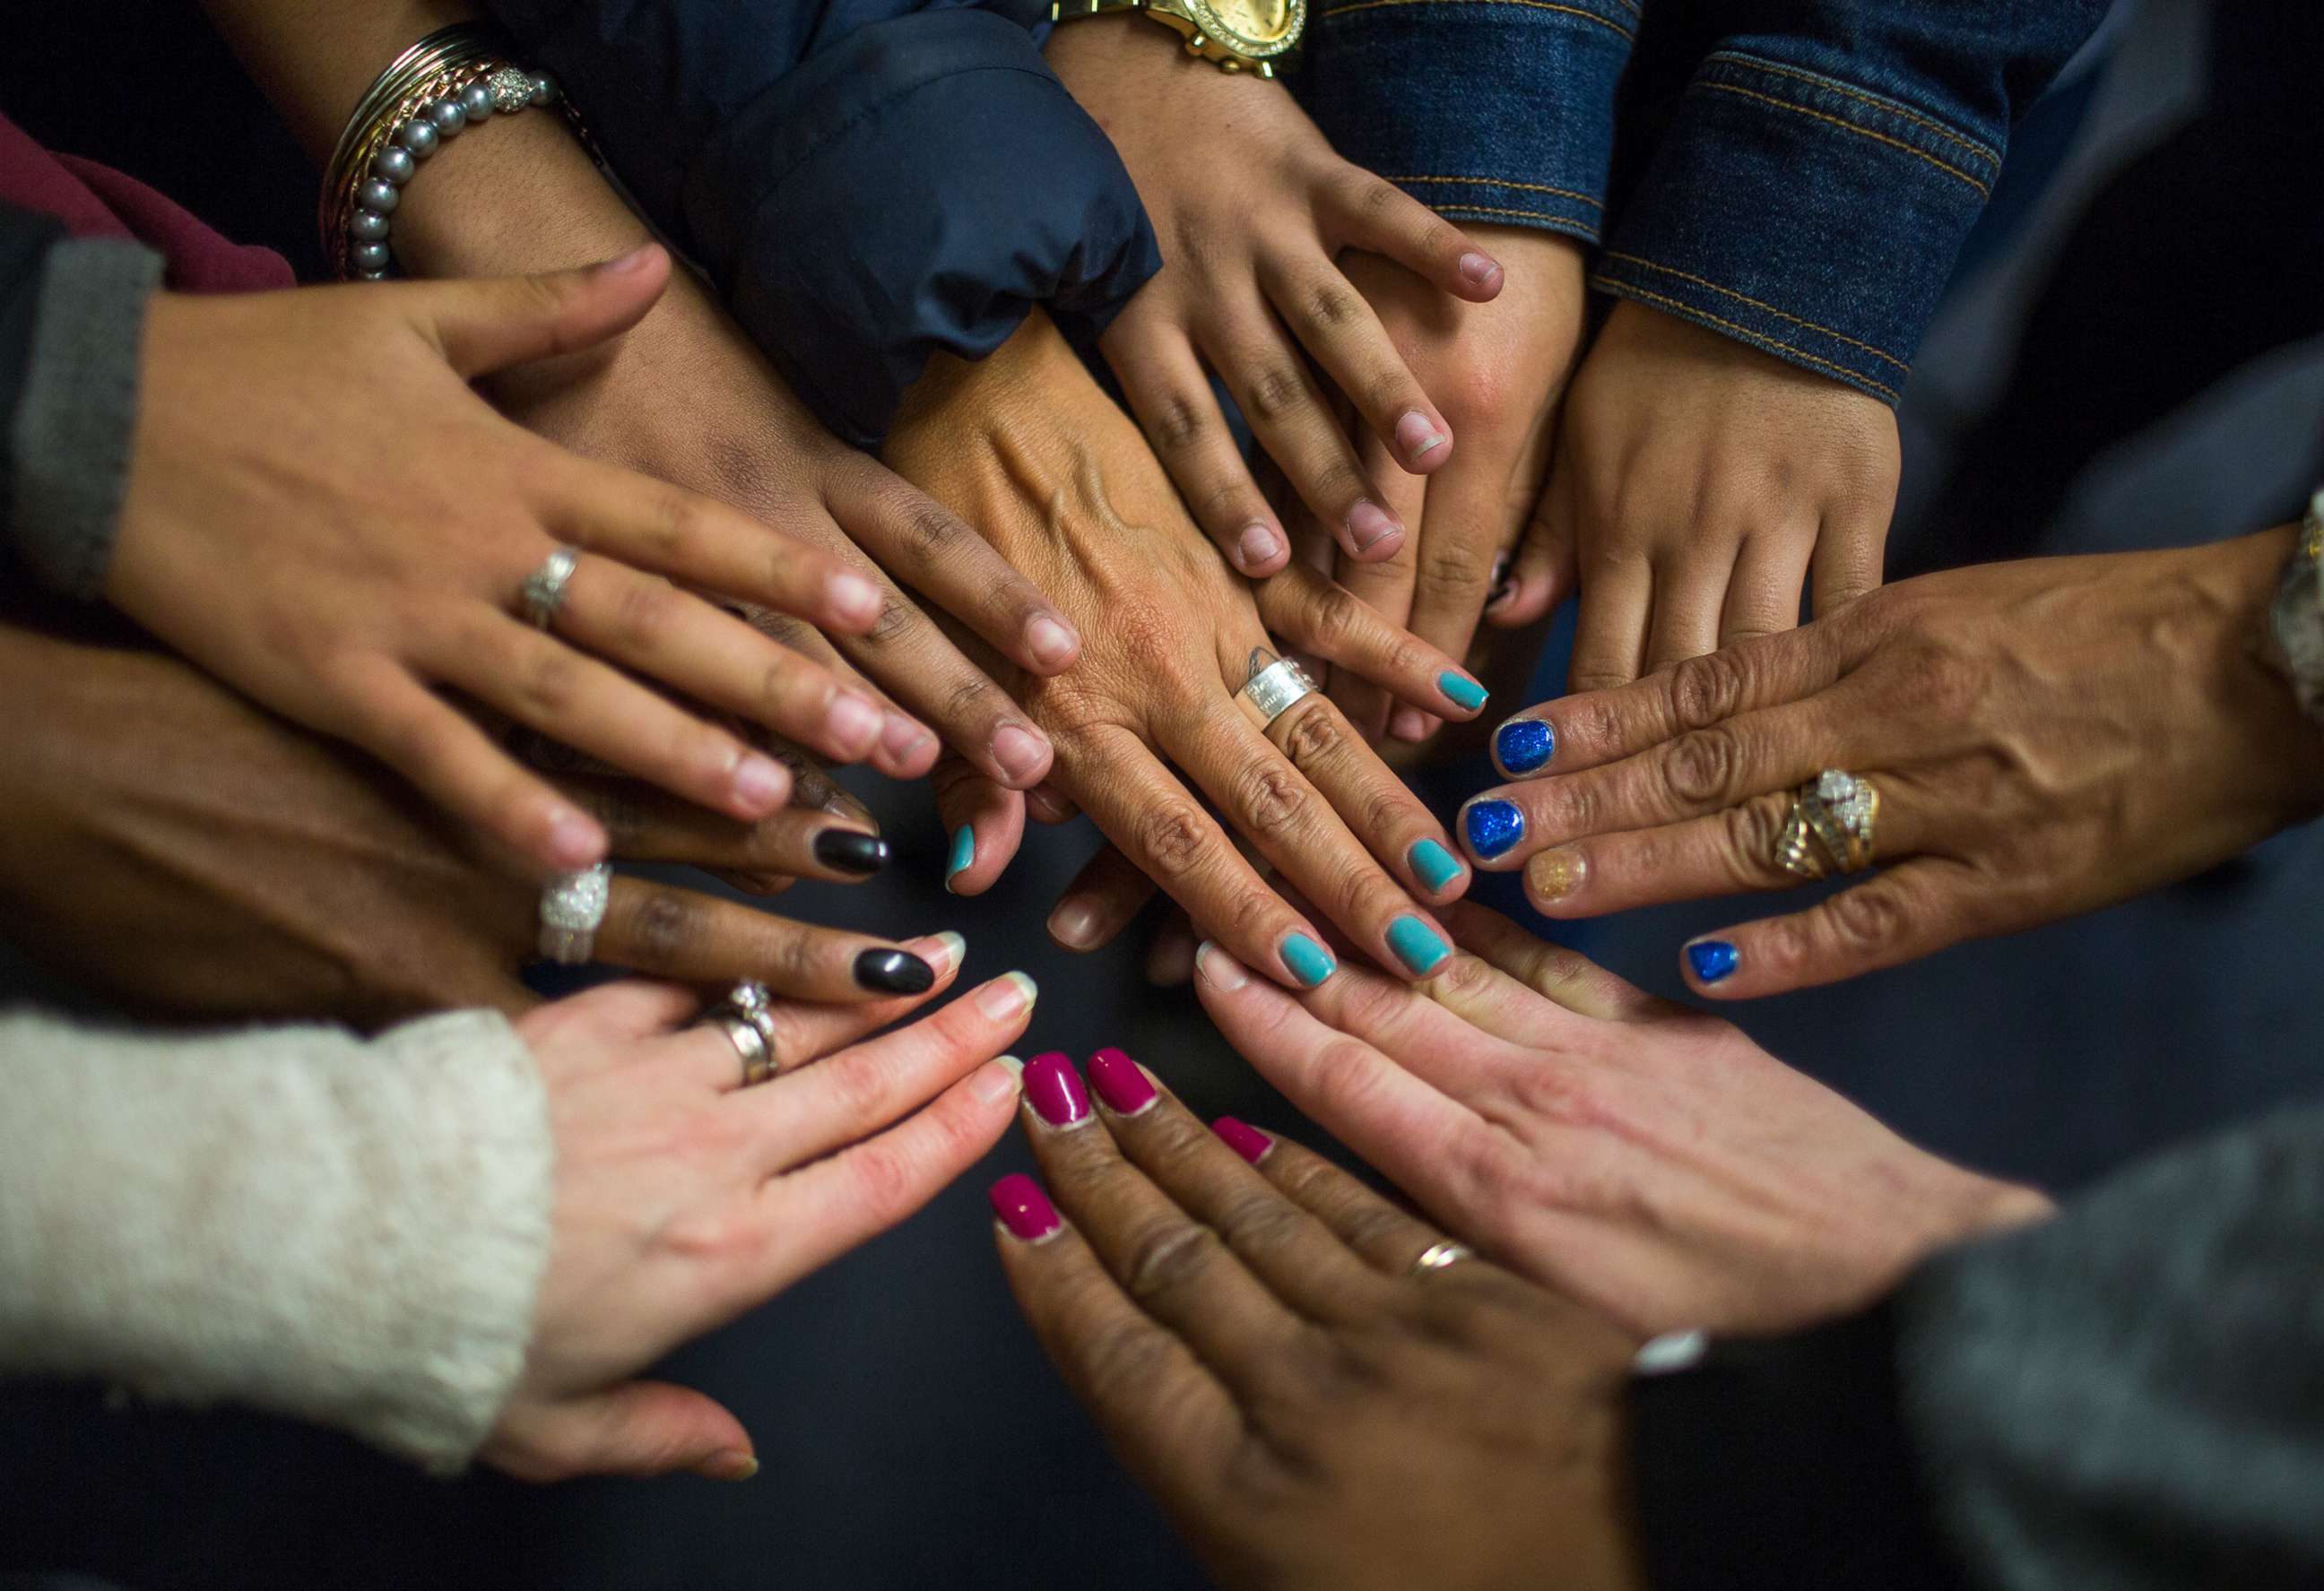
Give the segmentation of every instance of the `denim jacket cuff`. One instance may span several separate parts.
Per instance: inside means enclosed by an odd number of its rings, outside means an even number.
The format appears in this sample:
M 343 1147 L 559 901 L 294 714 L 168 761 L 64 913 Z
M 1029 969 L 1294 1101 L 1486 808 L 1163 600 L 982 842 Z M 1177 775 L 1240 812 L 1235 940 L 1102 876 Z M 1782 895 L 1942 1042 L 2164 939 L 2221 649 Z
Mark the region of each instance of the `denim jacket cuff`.
M 1985 205 L 1999 170 L 2002 152 L 1923 111 L 1837 78 L 1734 51 L 1720 51 L 1700 68 L 1636 192 L 1618 217 L 1591 280 L 1600 290 L 1674 314 L 1896 405 L 1912 360 L 1969 232 Z
M 1450 220 L 1541 228 L 1596 244 L 1601 235 L 1618 82 L 1630 55 L 1638 13 L 1635 0 L 1347 0 L 1315 11 L 1290 84 L 1342 157 L 1392 180 Z

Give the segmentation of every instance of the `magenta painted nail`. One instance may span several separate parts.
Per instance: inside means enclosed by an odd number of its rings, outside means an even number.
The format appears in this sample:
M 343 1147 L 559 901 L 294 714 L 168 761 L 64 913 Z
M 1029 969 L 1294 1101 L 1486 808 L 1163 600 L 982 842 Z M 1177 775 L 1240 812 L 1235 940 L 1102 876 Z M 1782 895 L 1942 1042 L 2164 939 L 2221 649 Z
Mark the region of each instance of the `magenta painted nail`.
M 1109 1047 L 1094 1053 L 1088 1064 L 1089 1080 L 1102 1100 L 1116 1114 L 1132 1117 L 1157 1100 L 1157 1092 L 1139 1067 L 1120 1049 Z
M 1041 1119 L 1054 1127 L 1069 1128 L 1091 1118 L 1091 1106 L 1082 1081 L 1066 1056 L 1061 1053 L 1047 1053 L 1028 1062 L 1023 1074 L 1024 1093 Z
M 1213 1124 L 1213 1130 L 1223 1142 L 1249 1163 L 1257 1165 L 1274 1146 L 1274 1141 L 1267 1135 L 1231 1117 L 1220 1117 Z
M 989 1200 L 997 1219 L 1012 1237 L 1028 1243 L 1038 1243 L 1055 1235 L 1063 1224 L 1046 1193 L 1030 1176 L 1014 1173 L 997 1181 L 989 1191 Z

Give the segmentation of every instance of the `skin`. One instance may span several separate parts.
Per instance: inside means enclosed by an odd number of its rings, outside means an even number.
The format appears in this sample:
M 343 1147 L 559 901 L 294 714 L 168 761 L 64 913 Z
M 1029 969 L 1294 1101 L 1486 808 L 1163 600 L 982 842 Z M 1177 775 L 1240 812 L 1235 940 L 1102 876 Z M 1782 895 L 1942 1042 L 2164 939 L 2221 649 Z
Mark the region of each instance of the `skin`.
M 1436 471 L 1452 455 L 1452 428 L 1354 282 L 1355 258 L 1392 260 L 1426 283 L 1431 299 L 1490 300 L 1502 285 L 1502 268 L 1478 244 L 1388 183 L 1341 159 L 1279 82 L 1224 71 L 1187 55 L 1178 36 L 1140 17 L 1101 17 L 1056 29 L 1045 54 L 1068 88 L 1114 142 L 1157 233 L 1165 265 L 1110 325 L 1100 344 L 1132 410 L 1199 523 L 1239 571 L 1255 577 L 1279 572 L 1292 556 L 1283 524 L 1251 476 L 1209 383 L 1215 372 L 1294 492 L 1353 564 L 1391 558 L 1407 537 L 1387 495 L 1392 478 Z M 1361 455 L 1333 409 L 1333 394 L 1351 407 L 1373 446 Z
M 1557 750 L 1536 776 L 1478 797 L 1512 800 L 1525 814 L 1525 838 L 1489 867 L 1526 867 L 1528 898 L 1540 911 L 1566 917 L 1796 884 L 1771 858 L 1795 787 L 1831 767 L 1869 778 L 1879 793 L 1875 875 L 1810 908 L 1711 934 L 1737 947 L 1732 975 L 1695 988 L 1714 998 L 1748 998 L 1833 981 L 1910 961 L 1965 939 L 2013 932 L 2121 901 L 2190 877 L 2324 809 L 2324 742 L 2256 648 L 2295 529 L 2286 527 L 2208 547 L 2172 551 L 1997 563 L 1900 582 L 1801 630 L 1742 643 L 1620 690 L 1564 698 L 1521 714 L 1551 724 Z
M 944 360 L 912 390 L 885 453 L 903 475 L 981 527 L 998 548 L 1079 620 L 1088 644 L 1074 673 L 1059 678 L 1012 677 L 1011 687 L 1058 750 L 1049 785 L 1085 812 L 1136 867 L 1272 976 L 1295 980 L 1280 952 L 1286 935 L 1319 932 L 1270 888 L 1229 840 L 1229 828 L 1307 892 L 1352 942 L 1392 965 L 1386 935 L 1394 918 L 1418 915 L 1407 851 L 1443 831 L 1413 796 L 1351 733 L 1328 701 L 1313 694 L 1261 732 L 1231 699 L 1271 633 L 1432 696 L 1444 659 L 1427 653 L 1327 584 L 1270 581 L 1255 596 L 1185 516 L 1170 484 L 1130 421 L 1110 406 L 1053 325 L 1038 314 L 998 352 L 973 364 Z M 1205 813 L 1194 790 L 1219 804 L 1227 829 Z M 1075 931 L 1069 949 L 1102 942 Z
M 11 818 L 0 830 L 0 888 L 19 948 L 79 984 L 140 1012 L 180 1016 L 338 1018 L 370 1027 L 421 1010 L 483 1005 L 518 1014 L 538 1003 L 517 979 L 536 951 L 539 872 L 443 817 L 355 751 L 283 723 L 176 658 L 0 629 L 0 798 Z M 595 949 L 602 961 L 702 986 L 757 977 L 788 994 L 838 1002 L 881 999 L 853 983 L 853 957 L 892 942 L 808 925 L 669 885 L 617 877 Z M 618 857 L 768 873 L 845 878 L 813 860 L 814 835 L 831 829 L 869 832 L 873 825 L 846 809 L 791 808 L 752 824 L 727 819 L 627 780 L 576 774 L 554 780 L 561 794 L 604 826 Z M 940 969 L 956 957 L 954 943 L 930 937 L 902 945 Z
M 551 1248 L 524 1372 L 479 1456 L 524 1480 L 555 1480 L 586 1474 L 657 1475 L 682 1469 L 736 1481 L 756 1471 L 750 1437 L 731 1411 L 699 1392 L 636 1375 L 676 1347 L 754 1308 L 798 1280 L 908 1216 L 985 1153 L 1007 1127 L 1018 1088 L 1014 1066 L 994 1058 L 1026 1028 L 1033 1004 L 1031 983 L 1012 973 L 881 1038 L 856 1042 L 922 1005 L 932 994 L 854 1007 L 788 1007 L 777 1012 L 806 1042 L 798 1065 L 761 1084 L 742 1089 L 735 1047 L 716 1028 L 687 1027 L 696 998 L 667 984 L 616 983 L 537 1009 L 518 1025 L 546 1083 L 555 1155 Z
M 1451 915 L 1464 951 L 1420 989 L 1353 971 L 1296 1001 L 1255 978 L 1213 944 L 1199 953 L 1195 988 L 1224 1035 L 1291 1102 L 1413 1197 L 1424 1211 L 1502 1263 L 1646 1336 L 1684 1328 L 1731 1333 L 1779 1332 L 1846 1314 L 1881 1296 L 1937 1248 L 2052 1213 L 2041 1193 L 1971 1173 L 1912 1146 L 1840 1097 L 1765 1053 L 1729 1023 L 1658 1001 L 1483 908 L 1464 903 Z
M 1101 1114 L 1062 1130 L 1022 1112 L 1041 1173 L 1067 1224 L 1037 1244 L 994 1227 L 1002 1268 L 1040 1342 L 1129 1469 L 1154 1495 L 1221 1586 L 1286 1591 L 1461 1591 L 1545 1584 L 1588 1591 L 1644 1586 L 1627 1499 L 1624 1404 L 1632 1339 L 1553 1292 L 1475 1257 L 1415 1279 L 1411 1263 L 1442 1236 L 1317 1156 L 1277 1139 L 1254 1169 L 1163 1092 L 1137 1115 Z

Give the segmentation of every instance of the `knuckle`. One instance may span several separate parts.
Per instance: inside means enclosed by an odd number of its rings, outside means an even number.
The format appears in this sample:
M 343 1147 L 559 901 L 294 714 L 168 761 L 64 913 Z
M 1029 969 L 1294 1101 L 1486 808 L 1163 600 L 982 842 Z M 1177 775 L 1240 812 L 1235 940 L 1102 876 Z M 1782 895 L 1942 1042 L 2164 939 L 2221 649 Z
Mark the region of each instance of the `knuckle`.
M 684 895 L 657 892 L 641 900 L 631 916 L 629 938 L 633 958 L 641 967 L 669 968 L 678 963 L 698 945 L 703 936 L 704 917 L 696 902 Z
M 1784 878 L 1771 861 L 1783 821 L 1783 811 L 1773 802 L 1751 801 L 1729 808 L 1722 814 L 1723 858 L 1734 882 L 1752 887 Z
M 1312 796 L 1308 786 L 1291 767 L 1271 762 L 1247 771 L 1238 778 L 1234 805 L 1246 832 L 1256 838 L 1280 838 L 1304 828 L 1309 815 Z
M 642 650 L 654 649 L 678 624 L 682 600 L 674 586 L 663 578 L 641 574 L 624 584 L 611 620 L 616 635 L 627 646 Z
M 1245 377 L 1238 399 L 1255 424 L 1279 423 L 1307 403 L 1310 388 L 1304 372 L 1288 363 L 1271 362 L 1264 363 Z
M 862 1051 L 821 1063 L 818 1070 L 842 1120 L 855 1126 L 865 1126 L 882 1119 L 887 1093 L 886 1079 L 879 1064 Z
M 869 1213 L 876 1224 L 883 1227 L 901 1219 L 917 1205 L 919 1184 L 918 1168 L 908 1153 L 890 1141 L 874 1140 L 853 1150 L 853 1178 L 859 1208 Z
M 1732 716 L 1743 696 L 1742 667 L 1731 653 L 1715 652 L 1682 659 L 1671 672 L 1668 687 L 1675 721 L 1685 729 L 1702 729 Z
M 1904 694 L 1905 710 L 1916 715 L 1943 720 L 1957 720 L 1967 717 L 1987 691 L 1987 669 L 1981 663 L 1951 648 L 1931 645 L 1917 648 L 1907 673 Z
M 1158 1301 L 1191 1285 L 1210 1266 L 1218 1247 L 1218 1237 L 1207 1228 L 1189 1221 L 1169 1220 L 1159 1223 L 1135 1237 L 1126 1257 L 1123 1279 L 1127 1292 L 1140 1303 Z
M 861 642 L 878 648 L 892 648 L 914 633 L 922 616 L 917 607 L 881 583 L 882 606 L 872 625 L 860 637 Z
M 1699 805 L 1724 805 L 1738 799 L 1743 760 L 1733 730 L 1723 726 L 1692 731 L 1671 743 L 1662 758 L 1665 784 L 1681 802 Z
M 1155 442 L 1165 453 L 1183 453 L 1199 445 L 1208 434 L 1207 402 L 1185 392 L 1174 391 L 1162 395 L 1154 405 L 1151 429 Z
M 1458 599 L 1472 596 L 1487 586 L 1491 561 L 1483 549 L 1432 536 L 1416 560 L 1416 584 L 1428 593 L 1441 598 Z
M 971 670 L 946 685 L 942 696 L 944 722 L 955 724 L 977 722 L 997 707 L 993 700 L 998 689 L 982 675 Z
M 1902 941 L 1906 926 L 1905 904 L 1895 890 L 1871 884 L 1845 891 L 1825 902 L 1823 911 L 1832 936 L 1842 949 L 1857 954 L 1877 954 Z
M 1209 829 L 1199 810 L 1184 799 L 1169 799 L 1157 805 L 1139 820 L 1138 840 L 1139 851 L 1149 869 L 1164 881 L 1184 881 L 1196 870 L 1207 851 Z
M 1360 322 L 1366 308 L 1361 298 L 1339 276 L 1335 273 L 1310 283 L 1302 295 L 1301 310 L 1309 324 L 1319 330 L 1329 332 Z
M 522 701 L 533 714 L 554 719 L 563 714 L 578 690 L 583 670 L 580 657 L 561 644 L 551 643 L 536 648 L 519 672 L 519 690 Z
M 1481 1000 L 1490 994 L 1499 975 L 1487 963 L 1474 955 L 1457 952 L 1430 979 L 1432 998 L 1458 1009 L 1467 1004 Z
M 1117 1405 L 1138 1396 L 1167 1375 L 1174 1369 L 1172 1338 L 1140 1317 L 1129 1321 L 1098 1328 L 1088 1338 L 1080 1356 L 1090 1403 L 1100 1408 Z
M 1278 1251 L 1291 1246 L 1306 1235 L 1306 1218 L 1302 1210 L 1271 1190 L 1239 1198 L 1219 1215 L 1215 1228 L 1231 1250 L 1254 1254 Z
M 1342 753 L 1349 743 L 1344 722 L 1337 713 L 1313 707 L 1297 717 L 1284 737 L 1284 753 L 1296 767 L 1306 771 L 1321 766 Z
M 929 559 L 937 558 L 958 545 L 966 531 L 957 517 L 932 500 L 916 493 L 900 506 L 897 517 L 910 545 Z
M 1314 651 L 1328 656 L 1346 651 L 1359 634 L 1367 616 L 1360 600 L 1343 587 L 1333 584 L 1318 589 L 1306 619 L 1304 639 Z

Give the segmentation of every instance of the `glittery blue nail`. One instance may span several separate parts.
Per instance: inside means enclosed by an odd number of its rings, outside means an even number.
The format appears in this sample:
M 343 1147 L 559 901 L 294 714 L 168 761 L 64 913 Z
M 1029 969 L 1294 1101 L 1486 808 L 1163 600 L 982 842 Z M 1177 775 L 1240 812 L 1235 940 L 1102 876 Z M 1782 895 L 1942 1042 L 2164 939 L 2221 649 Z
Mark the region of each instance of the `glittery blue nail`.
M 950 890 L 953 879 L 973 862 L 975 853 L 974 836 L 972 825 L 963 824 L 954 832 L 946 872 L 946 887 Z
M 1447 958 L 1450 952 L 1443 940 L 1417 917 L 1406 915 L 1392 921 L 1387 932 L 1387 940 L 1395 954 L 1415 975 L 1425 975 Z
M 1731 942 L 1707 940 L 1690 944 L 1685 949 L 1685 953 L 1696 979 L 1706 985 L 1720 981 L 1735 971 L 1738 963 L 1738 951 Z
M 1480 860 L 1491 860 L 1506 852 L 1523 837 L 1525 827 L 1523 814 L 1515 805 L 1503 799 L 1478 800 L 1466 809 L 1463 819 L 1469 850 Z
M 1286 935 L 1280 947 L 1281 957 L 1286 966 L 1305 988 L 1314 989 L 1323 983 L 1336 970 L 1336 964 L 1329 953 L 1306 935 L 1295 933 Z
M 1516 776 L 1529 773 L 1544 766 L 1554 753 L 1555 739 L 1552 725 L 1538 720 L 1514 720 L 1504 724 L 1496 733 L 1494 743 L 1495 758 L 1504 771 Z
M 1489 697 L 1483 685 L 1462 675 L 1447 671 L 1440 674 L 1438 680 L 1439 688 L 1446 698 L 1463 709 L 1472 711 L 1481 708 Z
M 1461 864 L 1445 848 L 1433 840 L 1423 839 L 1409 849 L 1408 860 L 1415 875 L 1431 894 L 1441 894 L 1461 876 Z

